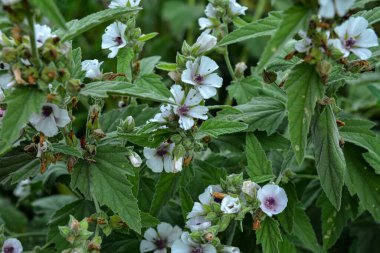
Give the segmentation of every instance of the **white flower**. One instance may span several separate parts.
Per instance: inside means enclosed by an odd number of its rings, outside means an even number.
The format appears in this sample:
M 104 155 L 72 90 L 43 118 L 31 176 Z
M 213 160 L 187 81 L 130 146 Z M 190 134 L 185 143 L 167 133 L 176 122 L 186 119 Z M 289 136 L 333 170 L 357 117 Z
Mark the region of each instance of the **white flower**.
M 127 42 L 125 36 L 125 31 L 127 27 L 126 25 L 120 22 L 115 22 L 108 26 L 107 25 L 105 32 L 102 37 L 102 43 L 101 48 L 104 49 L 108 49 L 111 51 L 108 55 L 108 58 L 114 58 L 117 54 L 120 48 L 122 48 L 126 46 Z
M 213 193 L 216 192 L 221 192 L 222 190 L 220 186 L 221 185 L 210 185 L 212 186 L 208 186 L 202 194 L 200 194 L 198 198 L 199 198 L 200 203 L 195 201 L 192 209 L 190 213 L 188 213 L 187 218 L 188 219 L 198 216 L 202 216 L 204 214 L 204 210 L 203 205 L 210 205 L 210 204 L 213 199 Z
M 217 253 L 217 252 L 214 246 L 210 244 L 200 244 L 193 241 L 190 236 L 188 232 L 184 232 L 181 236 L 181 239 L 176 240 L 172 246 L 171 251 L 171 253 Z
M 197 216 L 192 218 L 191 218 L 186 222 L 186 226 L 193 232 L 195 231 L 204 230 L 210 227 L 211 226 L 211 222 L 205 219 L 205 217 L 201 216 Z
M 239 198 L 235 198 L 228 195 L 224 197 L 221 204 L 221 211 L 222 211 L 227 214 L 230 214 L 237 213 L 241 210 L 241 206 Z
M 142 162 L 142 160 L 140 156 L 135 152 L 132 152 L 128 157 L 132 165 L 132 166 L 137 168 L 141 166 Z
M 152 122 L 165 123 L 169 122 L 173 115 L 172 108 L 170 105 L 161 105 L 160 109 L 161 113 L 156 114 L 153 119 L 149 120 L 149 122 Z
M 340 17 L 343 17 L 352 6 L 354 4 L 355 0 L 319 0 L 320 7 L 319 11 L 319 15 L 322 17 L 327 18 L 333 18 L 335 15 L 336 12 Z
M 109 6 L 109 8 L 113 8 L 122 7 L 137 7 L 140 3 L 141 0 L 112 0 L 112 1 Z
M 169 99 L 177 105 L 173 105 L 173 110 L 175 114 L 179 116 L 179 124 L 182 129 L 187 130 L 191 129 L 194 125 L 194 119 L 200 119 L 205 120 L 209 117 L 205 114 L 208 112 L 208 108 L 204 106 L 200 106 L 199 104 L 203 99 L 201 95 L 194 89 L 190 89 L 189 93 L 185 97 L 185 92 L 180 85 L 173 85 L 170 90 L 172 94 L 173 98 Z
M 154 172 L 159 173 L 163 171 L 164 170 L 169 173 L 170 172 L 174 172 L 173 154 L 172 154 L 175 144 L 173 143 L 170 144 L 165 142 L 166 143 L 162 143 L 159 147 L 154 149 L 145 147 L 143 152 L 146 159 L 147 159 L 146 163 L 149 168 Z
M 215 26 L 215 24 L 214 20 L 216 20 L 216 17 L 217 11 L 214 6 L 210 3 L 206 6 L 205 13 L 207 17 L 208 18 L 204 18 L 204 17 L 198 19 L 198 23 L 200 27 L 201 30 L 208 28 L 211 28 Z
M 42 47 L 45 42 L 45 41 L 54 36 L 56 36 L 52 34 L 51 28 L 45 25 L 36 24 L 34 25 L 35 33 L 35 37 L 36 43 L 38 48 Z
M 22 0 L 1 0 L 3 5 L 10 5 L 15 4 L 21 1 Z
M 20 241 L 14 238 L 8 238 L 4 243 L 2 248 L 2 252 L 0 253 L 22 253 L 23 249 L 22 245 Z
M 10 72 L 10 68 L 9 64 L 2 62 L 0 62 L 0 88 L 6 89 L 11 87 L 14 85 L 15 81 L 13 76 Z
M 181 78 L 183 82 L 192 85 L 194 85 L 196 89 L 200 92 L 201 96 L 205 99 L 212 97 L 217 94 L 216 88 L 220 88 L 224 80 L 215 73 L 212 73 L 219 68 L 215 61 L 205 56 L 201 56 L 203 57 L 198 58 L 193 62 L 189 60 L 186 64 L 186 70 L 183 71 Z
M 48 147 L 47 143 L 45 140 L 42 144 L 40 143 L 37 144 L 37 153 L 36 157 L 39 158 L 41 157 L 43 153 L 47 151 Z
M 29 121 L 33 124 L 37 131 L 43 132 L 46 136 L 50 137 L 54 136 L 58 134 L 58 127 L 64 127 L 70 122 L 70 118 L 67 111 L 68 110 L 60 109 L 57 105 L 49 103 L 45 103 L 41 109 L 41 113 L 39 114 L 34 113 L 30 118 Z
M 378 39 L 376 33 L 371 29 L 367 29 L 368 25 L 368 21 L 362 17 L 352 17 L 346 21 L 339 26 L 335 28 L 334 32 L 338 35 L 339 39 L 330 39 L 329 44 L 336 48 L 343 53 L 343 57 L 348 57 L 351 52 L 361 59 L 365 60 L 371 57 L 372 53 L 368 48 L 378 46 Z
M 298 34 L 302 39 L 296 42 L 295 45 L 295 50 L 301 53 L 302 53 L 306 52 L 310 50 L 312 46 L 312 42 L 311 40 L 307 35 L 305 31 L 302 30 L 298 32 Z
M 261 189 L 260 188 L 260 186 L 254 182 L 247 180 L 249 181 L 244 181 L 243 184 L 242 189 L 241 187 L 242 192 L 252 197 L 254 197 L 256 194 L 257 190 Z
M 240 253 L 240 249 L 236 247 L 229 246 L 225 246 L 222 251 L 222 253 Z
M 214 36 L 209 34 L 210 31 L 206 30 L 198 37 L 196 42 L 194 45 L 197 49 L 198 47 L 197 53 L 200 54 L 201 54 L 214 48 L 217 43 L 217 38 Z
M 145 240 L 142 240 L 140 244 L 140 252 L 147 252 L 154 251 L 154 253 L 166 253 L 168 247 L 171 247 L 174 242 L 181 236 L 182 230 L 177 226 L 174 227 L 168 223 L 162 222 L 157 227 L 157 232 L 155 229 L 151 228 L 145 231 L 144 236 Z
M 83 69 L 81 70 L 86 72 L 85 77 L 93 79 L 101 79 L 102 77 L 102 72 L 100 68 L 103 63 L 104 62 L 100 62 L 96 59 L 92 60 L 86 60 L 81 63 L 82 68 Z
M 30 183 L 30 179 L 27 179 L 20 181 L 17 185 L 13 192 L 14 196 L 21 198 L 26 196 L 29 195 L 29 194 L 31 190 Z
M 272 184 L 268 184 L 259 189 L 257 193 L 257 197 L 260 201 L 260 209 L 270 217 L 273 215 L 279 214 L 280 213 L 286 208 L 288 200 L 286 193 L 282 188 L 277 185 Z
M 231 12 L 231 13 L 233 16 L 238 15 L 245 15 L 245 12 L 248 8 L 244 6 L 243 6 L 236 2 L 236 0 L 229 0 L 229 8 Z

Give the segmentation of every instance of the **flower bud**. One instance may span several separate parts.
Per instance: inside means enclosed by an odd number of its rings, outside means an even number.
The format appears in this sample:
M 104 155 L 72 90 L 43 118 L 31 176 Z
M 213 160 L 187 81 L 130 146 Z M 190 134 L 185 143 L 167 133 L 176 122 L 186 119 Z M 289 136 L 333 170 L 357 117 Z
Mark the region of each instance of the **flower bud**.
M 191 54 L 191 46 L 185 41 L 184 40 L 181 51 L 183 55 L 188 56 Z
M 168 76 L 176 83 L 180 82 L 181 80 L 181 74 L 179 72 L 175 71 L 172 71 L 168 73 Z
M 42 77 L 41 75 L 42 80 L 48 83 L 49 83 L 53 82 L 57 75 L 56 69 L 54 67 L 50 66 L 47 66 L 43 68 L 42 73 Z
M 329 73 L 330 73 L 332 67 L 331 63 L 325 60 L 321 61 L 316 64 L 317 73 L 318 72 L 324 82 L 326 82 L 328 78 Z
M 240 62 L 236 64 L 235 67 L 235 73 L 237 77 L 242 77 L 244 76 L 244 72 L 247 70 L 247 66 L 245 62 Z
M 132 116 L 128 116 L 125 120 L 121 122 L 122 128 L 123 131 L 128 132 L 132 132 L 134 130 L 135 126 L 135 122 L 133 117 Z
M 215 47 L 215 46 L 217 43 L 217 38 L 209 34 L 209 31 L 205 31 L 199 36 L 196 42 L 193 46 L 195 55 L 199 55 L 210 50 Z
M 2 51 L 2 60 L 4 60 L 6 62 L 13 62 L 17 60 L 17 50 L 15 48 L 9 47 L 4 47 Z
M 244 181 L 243 184 L 242 189 L 241 187 L 242 192 L 252 197 L 255 197 L 257 190 L 260 189 L 260 186 L 254 182 L 247 180 L 249 181 Z
M 187 59 L 184 55 L 177 53 L 176 60 L 176 61 L 178 68 L 185 68 L 187 60 Z
M 140 156 L 135 152 L 132 152 L 128 157 L 133 167 L 137 168 L 141 166 L 142 162 L 142 160 Z

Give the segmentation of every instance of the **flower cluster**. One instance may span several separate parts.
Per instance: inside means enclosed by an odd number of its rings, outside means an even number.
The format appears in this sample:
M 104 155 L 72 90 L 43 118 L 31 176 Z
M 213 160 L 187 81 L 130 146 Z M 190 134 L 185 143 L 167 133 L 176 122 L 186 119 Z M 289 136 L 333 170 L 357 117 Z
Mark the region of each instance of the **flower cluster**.
M 265 215 L 271 217 L 280 213 L 286 208 L 288 199 L 284 189 L 277 185 L 273 184 L 268 184 L 261 187 L 257 184 L 251 181 L 243 181 L 242 174 L 228 176 L 226 180 L 222 180 L 220 185 L 210 185 L 205 190 L 198 198 L 199 202 L 194 202 L 193 208 L 187 215 L 186 226 L 191 232 L 181 232 L 180 228 L 176 230 L 167 224 L 158 226 L 158 235 L 152 227 L 146 231 L 144 235 L 146 240 L 142 240 L 140 248 L 141 252 L 146 252 L 156 250 L 161 250 L 167 247 L 171 247 L 171 252 L 185 253 L 198 252 L 241 252 L 235 247 L 222 245 L 217 235 L 221 232 L 225 231 L 232 221 L 242 222 L 248 212 L 256 222 L 265 219 Z M 177 236 L 176 240 L 172 239 Z M 165 233 L 162 228 L 165 228 Z
M 319 13 L 320 17 L 325 18 L 326 25 L 322 25 L 321 28 L 317 28 L 315 33 L 311 30 L 307 32 L 302 31 L 298 32 L 301 39 L 294 45 L 297 52 L 313 56 L 316 60 L 320 57 L 317 52 L 329 55 L 336 59 L 344 58 L 348 57 L 352 53 L 362 60 L 367 60 L 372 56 L 372 52 L 368 49 L 379 45 L 374 29 L 368 28 L 369 24 L 365 18 L 359 16 L 357 17 L 351 17 L 339 25 L 335 26 L 335 23 L 331 23 L 330 19 L 337 15 L 341 17 L 345 16 L 354 3 L 354 0 L 343 1 L 337 0 L 319 0 L 320 8 Z M 311 50 L 314 48 L 319 49 L 315 51 Z M 318 44 L 320 40 L 323 44 Z M 323 38 L 318 40 L 317 38 Z

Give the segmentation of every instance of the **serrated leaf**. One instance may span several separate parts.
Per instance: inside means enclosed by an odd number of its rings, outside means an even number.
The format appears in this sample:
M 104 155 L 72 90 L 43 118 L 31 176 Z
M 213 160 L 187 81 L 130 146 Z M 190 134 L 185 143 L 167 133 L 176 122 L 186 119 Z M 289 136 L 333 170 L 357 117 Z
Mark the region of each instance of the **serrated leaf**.
M 179 195 L 180 195 L 181 204 L 182 214 L 184 218 L 185 220 L 187 215 L 192 209 L 193 205 L 193 201 L 191 196 L 187 190 L 183 187 L 180 187 Z
M 155 188 L 155 192 L 153 198 L 150 209 L 150 213 L 154 216 L 158 216 L 161 210 L 168 202 L 176 191 L 179 178 L 179 174 L 175 173 L 162 173 L 160 176 Z
M 313 127 L 313 138 L 315 154 L 315 162 L 321 185 L 328 198 L 334 207 L 338 210 L 340 209 L 342 194 L 342 190 L 344 183 L 344 174 L 346 169 L 346 165 L 342 149 L 340 148 L 339 141 L 340 137 L 336 122 L 335 116 L 332 110 L 331 106 L 326 106 L 321 114 L 316 117 L 315 123 Z
M 32 0 L 31 3 L 36 7 L 49 19 L 56 25 L 60 28 L 64 30 L 67 30 L 66 23 L 60 11 L 56 5 L 54 0 Z
M 85 76 L 85 73 L 82 69 L 81 62 L 82 61 L 81 48 L 77 48 L 73 50 L 72 49 L 71 57 L 70 72 L 72 77 L 78 79 L 82 80 Z
M 134 56 L 133 48 L 129 47 L 124 48 L 120 49 L 117 55 L 117 73 L 126 75 L 126 77 L 117 77 L 117 80 L 121 81 L 126 79 L 129 81 L 133 80 L 132 79 L 132 65 L 133 61 L 135 54 Z
M 257 243 L 262 245 L 263 251 L 263 253 L 280 253 L 278 246 L 279 242 L 283 241 L 282 240 L 280 229 L 279 230 L 279 225 L 277 221 L 267 216 L 263 222 L 261 222 L 261 227 L 256 233 L 257 238 L 256 239 Z
M 275 12 L 270 12 L 268 17 L 261 19 L 245 25 L 237 29 L 230 33 L 219 42 L 217 46 L 225 46 L 231 44 L 236 43 L 250 39 L 259 37 L 264 36 L 268 36 L 272 35 L 274 31 L 276 31 L 281 22 L 282 18 L 282 11 L 273 11 Z
M 380 223 L 380 188 L 379 184 L 380 180 L 380 175 L 375 174 L 371 168 L 368 168 L 364 160 L 359 156 L 352 154 L 357 154 L 362 151 L 358 148 L 348 144 L 346 144 L 345 147 L 344 152 L 347 165 L 347 172 L 345 175 L 345 179 L 346 185 L 352 195 L 356 194 L 360 200 L 360 205 L 370 212 L 375 220 Z
M 248 165 L 247 170 L 246 170 L 251 179 L 255 177 L 261 176 L 265 176 L 270 175 L 274 177 L 272 169 L 272 164 L 270 160 L 269 161 L 260 143 L 255 136 L 256 135 L 251 134 L 247 134 L 246 141 L 246 154 Z
M 30 116 L 34 113 L 39 113 L 41 109 L 41 105 L 45 102 L 46 98 L 43 92 L 35 88 L 23 88 L 19 87 L 12 92 L 9 96 L 7 96 L 5 101 L 7 104 L 7 112 L 4 117 L 2 121 L 1 139 L 6 142 L 6 147 L 10 148 L 13 142 L 17 140 L 20 134 L 21 129 L 23 129 L 29 121 Z
M 370 10 L 367 10 L 361 11 L 355 14 L 354 16 L 359 17 L 359 16 L 365 18 L 368 22 L 371 25 L 376 23 L 380 21 L 380 7 L 376 7 Z
M 140 71 L 139 76 L 149 75 L 153 73 L 156 65 L 160 60 L 161 58 L 161 56 L 151 56 L 153 57 L 149 57 L 141 59 L 140 64 Z M 161 78 L 160 79 L 161 81 Z
M 284 12 L 283 16 L 282 21 L 277 27 L 278 27 L 276 31 L 266 47 L 261 57 L 257 67 L 257 71 L 261 72 L 274 56 L 278 53 L 280 48 L 291 38 L 307 23 L 306 21 L 310 13 L 310 9 L 306 7 L 298 6 L 294 6 Z
M 137 202 L 137 200 L 132 192 L 132 185 L 128 180 L 127 175 L 134 175 L 134 171 L 125 155 L 127 152 L 126 148 L 118 147 L 108 146 L 98 146 L 96 155 L 94 158 L 95 162 L 90 163 L 83 161 L 79 162 L 75 167 L 72 175 L 71 186 L 73 188 L 78 188 L 88 199 L 92 199 L 94 195 L 99 203 L 108 207 L 122 218 L 124 222 L 126 222 L 130 228 L 139 233 L 141 232 L 141 220 Z
M 52 144 L 53 152 L 56 153 L 61 153 L 67 155 L 74 156 L 78 158 L 81 158 L 82 156 L 82 152 L 77 149 L 79 148 L 77 148 L 63 144 L 64 143 L 54 143 Z
M 326 252 L 319 244 L 317 240 L 316 235 L 312 226 L 309 218 L 303 209 L 299 204 L 295 209 L 295 216 L 293 230 L 293 235 L 297 237 L 300 241 L 303 247 L 315 253 L 324 253 Z
M 280 223 L 283 228 L 288 234 L 292 234 L 293 232 L 294 219 L 298 217 L 295 217 L 295 209 L 298 203 L 298 199 L 297 194 L 295 187 L 293 183 L 290 182 L 282 186 L 286 193 L 288 198 L 288 202 L 286 207 L 284 211 L 277 216 L 278 219 Z
M 0 178 L 3 184 L 11 180 L 11 184 L 17 183 L 27 178 L 32 177 L 38 174 L 40 167 L 40 163 L 39 159 L 35 157 L 22 152 L 13 151 L 0 158 Z
M 290 140 L 298 162 L 300 164 L 303 162 L 307 143 L 307 136 L 309 132 L 311 120 L 317 100 L 322 98 L 324 93 L 324 89 L 322 81 L 320 77 L 313 66 L 306 63 L 302 63 L 295 66 L 289 75 L 289 77 L 285 84 L 286 91 L 288 95 L 288 99 L 287 106 L 288 110 L 289 126 Z
M 129 8 L 119 7 L 121 8 L 108 9 L 97 12 L 89 15 L 79 20 L 72 20 L 66 24 L 68 30 L 64 30 L 60 29 L 60 30 L 53 32 L 60 37 L 63 42 L 66 41 L 71 40 L 81 34 L 101 24 L 118 18 L 126 14 L 132 12 L 136 12 L 142 9 L 138 7 Z
M 208 135 L 212 137 L 216 137 L 221 135 L 234 133 L 243 131 L 247 129 L 248 125 L 244 123 L 240 122 L 236 122 L 217 120 L 216 120 L 211 119 L 204 122 L 203 123 L 199 129 L 198 133 L 197 134 L 197 138 L 203 138 L 203 137 Z
M 155 94 L 157 94 L 163 97 L 167 98 L 171 96 L 170 92 L 163 82 L 161 81 L 162 77 L 156 74 L 152 73 L 148 74 L 143 74 L 136 79 L 134 84 L 139 87 L 143 88 Z M 144 72 L 142 71 L 141 73 L 145 73 L 149 72 L 149 69 L 154 69 L 154 65 L 152 66 L 145 66 Z
M 160 220 L 154 217 L 148 213 L 141 212 L 141 223 L 143 228 L 148 228 L 157 226 L 160 222 Z

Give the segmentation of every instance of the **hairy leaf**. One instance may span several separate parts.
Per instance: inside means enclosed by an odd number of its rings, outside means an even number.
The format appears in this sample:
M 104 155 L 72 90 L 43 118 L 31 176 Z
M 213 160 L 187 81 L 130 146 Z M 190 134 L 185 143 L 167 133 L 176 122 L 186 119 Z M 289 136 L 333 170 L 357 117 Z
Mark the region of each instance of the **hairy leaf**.
M 67 30 L 66 24 L 64 19 L 60 11 L 56 5 L 54 0 L 32 0 L 31 3 L 39 9 L 45 15 L 56 25 L 60 28 L 64 30 Z
M 256 177 L 261 176 L 270 176 L 274 177 L 272 170 L 272 167 L 271 162 L 267 157 L 260 143 L 257 139 L 253 134 L 247 134 L 246 141 L 246 155 L 248 163 L 248 165 L 247 172 L 250 177 L 252 180 Z
M 160 176 L 158 181 L 156 185 L 156 188 L 153 199 L 150 209 L 150 213 L 155 216 L 158 216 L 161 210 L 168 202 L 176 192 L 179 176 L 179 174 L 175 173 L 162 173 Z
M 257 243 L 261 244 L 263 249 L 263 253 L 280 253 L 278 245 L 282 240 L 281 233 L 280 231 L 278 222 L 272 218 L 268 217 L 267 216 L 263 222 L 261 222 L 261 228 L 256 232 L 257 237 L 256 239 Z

